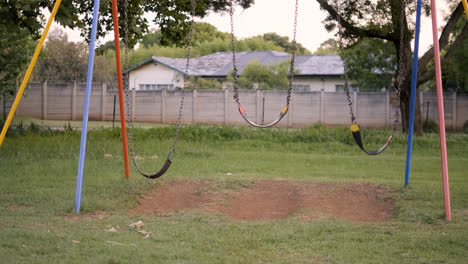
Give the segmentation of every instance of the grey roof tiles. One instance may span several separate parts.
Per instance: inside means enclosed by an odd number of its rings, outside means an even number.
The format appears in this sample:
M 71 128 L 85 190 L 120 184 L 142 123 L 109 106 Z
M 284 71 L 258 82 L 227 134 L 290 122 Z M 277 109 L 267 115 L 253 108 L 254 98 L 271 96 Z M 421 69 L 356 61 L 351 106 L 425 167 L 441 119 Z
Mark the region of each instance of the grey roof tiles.
M 296 55 L 296 61 L 295 65 L 298 72 L 297 76 L 338 76 L 343 74 L 343 63 L 341 59 L 338 55 Z M 190 61 L 189 75 L 205 77 L 226 77 L 232 70 L 233 65 L 232 60 L 232 52 L 218 52 L 209 55 L 193 58 Z M 236 62 L 241 75 L 244 67 L 251 61 L 256 60 L 265 65 L 272 65 L 291 58 L 291 55 L 287 53 L 274 51 L 244 51 L 236 53 Z M 152 62 L 160 63 L 182 73 L 185 71 L 186 58 L 153 57 L 150 58 L 135 65 L 129 69 L 131 71 L 147 63 Z

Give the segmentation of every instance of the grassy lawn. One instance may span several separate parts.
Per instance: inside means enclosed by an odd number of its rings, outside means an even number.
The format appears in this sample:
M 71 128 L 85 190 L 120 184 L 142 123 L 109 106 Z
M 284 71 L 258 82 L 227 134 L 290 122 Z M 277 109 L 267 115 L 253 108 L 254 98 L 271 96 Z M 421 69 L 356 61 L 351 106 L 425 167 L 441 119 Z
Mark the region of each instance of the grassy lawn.
M 70 126 L 72 128 L 77 129 L 81 129 L 82 125 L 82 121 L 74 121 L 52 120 L 45 120 L 39 119 L 23 116 L 15 116 L 11 124 L 17 125 L 20 123 L 26 124 L 30 124 L 32 122 L 41 126 L 45 126 L 53 128 L 62 128 Z M 112 128 L 114 122 L 110 121 L 92 121 L 92 120 L 88 122 L 88 126 L 90 129 L 103 128 Z M 143 128 L 148 129 L 146 128 L 160 127 L 165 126 L 160 124 L 139 122 L 138 123 L 134 123 L 134 127 L 139 128 Z M 120 128 L 120 120 L 115 120 L 113 127 Z
M 411 180 L 407 188 L 403 188 L 406 151 L 406 137 L 400 134 L 383 154 L 373 157 L 365 156 L 352 142 L 351 134 L 344 128 L 329 129 L 319 126 L 298 130 L 257 130 L 245 128 L 188 126 L 181 129 L 181 138 L 173 166 L 160 180 L 152 181 L 139 176 L 133 168 L 130 180 L 124 178 L 119 130 L 99 129 L 89 132 L 83 190 L 82 214 L 94 214 L 103 210 L 106 217 L 76 217 L 73 211 L 79 150 L 80 133 L 75 131 L 51 132 L 44 131 L 13 133 L 7 138 L 0 150 L 0 255 L 3 263 L 285 263 L 468 263 L 468 134 L 449 134 L 447 138 L 453 219 L 449 224 L 444 219 L 444 213 L 438 135 L 431 134 L 415 139 Z M 394 215 L 391 221 L 382 223 L 359 223 L 330 217 L 311 221 L 302 221 L 294 216 L 278 220 L 252 222 L 233 220 L 222 214 L 188 210 L 163 216 L 145 215 L 141 216 L 129 215 L 128 210 L 137 205 L 138 197 L 173 179 L 213 181 L 227 188 L 237 183 L 265 179 L 281 179 L 309 182 L 369 182 L 392 187 L 395 204 Z M 140 162 L 146 171 L 158 170 L 171 145 L 174 127 L 158 127 L 145 130 L 134 130 L 134 139 L 138 155 L 145 158 Z M 363 137 L 370 150 L 386 140 L 389 130 L 365 130 Z M 141 219 L 151 235 L 145 238 L 128 225 Z M 156 154 L 162 159 L 154 161 L 148 158 Z M 110 154 L 114 157 L 106 160 L 103 154 Z M 113 226 L 118 232 L 107 232 Z

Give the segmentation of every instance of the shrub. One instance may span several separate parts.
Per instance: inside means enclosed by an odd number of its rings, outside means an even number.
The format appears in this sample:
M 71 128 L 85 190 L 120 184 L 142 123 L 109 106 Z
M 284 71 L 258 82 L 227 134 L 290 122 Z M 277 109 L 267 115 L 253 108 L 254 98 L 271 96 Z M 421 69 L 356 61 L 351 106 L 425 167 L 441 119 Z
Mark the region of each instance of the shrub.
M 423 131 L 426 133 L 438 133 L 439 131 L 439 127 L 437 123 L 435 121 L 431 120 L 425 120 L 423 124 Z

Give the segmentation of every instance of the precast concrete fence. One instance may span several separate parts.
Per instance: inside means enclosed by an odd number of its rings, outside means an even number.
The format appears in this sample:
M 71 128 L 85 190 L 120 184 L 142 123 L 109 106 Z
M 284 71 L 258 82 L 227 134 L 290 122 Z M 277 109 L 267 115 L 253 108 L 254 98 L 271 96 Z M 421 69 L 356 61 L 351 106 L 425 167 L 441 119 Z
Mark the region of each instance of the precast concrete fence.
M 30 83 L 18 107 L 17 114 L 47 120 L 82 120 L 85 88 L 85 83 L 44 83 Z M 321 92 L 293 92 L 289 111 L 287 115 L 277 126 L 284 127 L 306 127 L 318 122 L 329 126 L 346 125 L 350 123 L 349 107 L 344 92 Z M 239 114 L 231 90 L 186 90 L 183 111 L 182 122 L 186 124 L 212 124 L 247 125 Z M 128 107 L 127 119 L 131 118 L 135 122 L 149 122 L 167 124 L 174 123 L 177 119 L 182 91 L 132 91 L 127 93 Z M 354 92 L 350 95 L 353 102 L 353 110 L 358 119 L 360 125 L 370 127 L 391 127 L 394 118 L 396 107 L 395 94 L 387 92 Z M 241 90 L 240 95 L 240 101 L 246 110 L 248 117 L 258 123 L 268 123 L 277 117 L 286 103 L 286 90 Z M 93 83 L 90 107 L 90 120 L 97 120 L 104 121 L 113 119 L 114 98 L 117 94 L 117 90 L 108 90 L 105 84 Z M 468 119 L 468 95 L 452 93 L 445 93 L 444 97 L 446 125 L 449 130 L 461 129 Z M 424 120 L 429 119 L 437 122 L 438 118 L 436 97 L 435 93 L 420 93 L 419 98 Z M 120 119 L 118 104 L 115 108 L 115 115 L 116 121 Z M 6 112 L 11 106 L 12 99 L 6 102 Z M 3 113 L 3 102 L 0 100 L 0 113 Z

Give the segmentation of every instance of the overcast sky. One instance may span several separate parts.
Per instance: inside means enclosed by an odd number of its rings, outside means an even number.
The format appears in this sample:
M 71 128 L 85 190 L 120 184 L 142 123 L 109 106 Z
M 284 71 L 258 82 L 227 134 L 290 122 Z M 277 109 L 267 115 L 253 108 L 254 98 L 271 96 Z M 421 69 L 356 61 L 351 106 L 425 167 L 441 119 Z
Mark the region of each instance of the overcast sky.
M 292 38 L 294 15 L 294 8 L 295 0 L 255 0 L 255 4 L 251 8 L 244 10 L 238 7 L 235 13 L 234 19 L 235 33 L 238 38 L 245 38 L 270 32 L 274 32 L 280 35 Z M 326 16 L 326 12 L 321 10 L 317 1 L 311 0 L 300 0 L 297 31 L 297 41 L 303 45 L 313 53 L 323 41 L 333 37 L 333 33 L 328 33 L 324 28 L 322 21 Z M 202 19 L 197 19 L 197 21 L 203 21 L 214 25 L 221 31 L 230 32 L 230 21 L 229 14 L 215 14 L 213 13 Z M 423 17 L 421 30 L 420 55 L 429 48 L 432 42 L 432 35 L 430 18 Z M 82 41 L 79 31 L 75 31 L 67 30 L 71 41 Z M 438 11 L 439 28 L 444 25 L 442 15 L 443 11 Z M 438 1 L 438 10 L 446 10 L 445 1 Z M 100 40 L 100 43 L 113 39 L 113 33 Z M 58 27 L 55 23 L 54 27 Z

